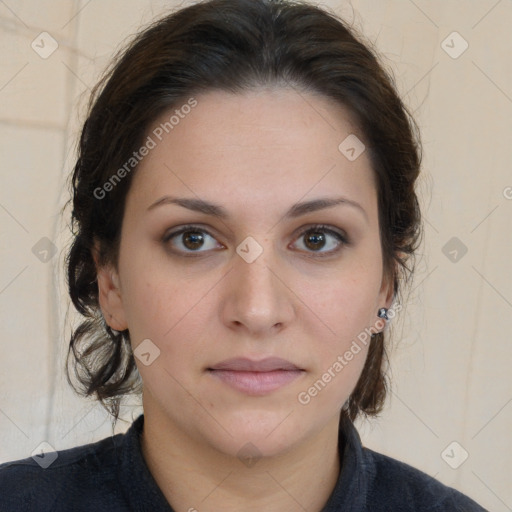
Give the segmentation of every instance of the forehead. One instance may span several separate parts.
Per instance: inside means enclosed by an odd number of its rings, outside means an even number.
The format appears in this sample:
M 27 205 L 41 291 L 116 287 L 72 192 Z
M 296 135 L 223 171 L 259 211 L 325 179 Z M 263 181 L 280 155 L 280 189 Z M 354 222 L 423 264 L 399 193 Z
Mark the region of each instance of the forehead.
M 187 99 L 162 114 L 148 129 L 145 140 L 151 139 L 152 148 L 139 164 L 129 193 L 132 202 L 148 204 L 164 194 L 184 193 L 218 200 L 219 195 L 233 201 L 240 196 L 246 202 L 248 193 L 256 203 L 291 201 L 295 202 L 309 193 L 326 194 L 334 190 L 362 201 L 369 201 L 375 196 L 373 172 L 366 151 L 351 162 L 338 147 L 347 137 L 355 135 L 362 143 L 364 139 L 349 109 L 325 97 L 289 89 L 256 89 L 240 94 L 213 91 Z

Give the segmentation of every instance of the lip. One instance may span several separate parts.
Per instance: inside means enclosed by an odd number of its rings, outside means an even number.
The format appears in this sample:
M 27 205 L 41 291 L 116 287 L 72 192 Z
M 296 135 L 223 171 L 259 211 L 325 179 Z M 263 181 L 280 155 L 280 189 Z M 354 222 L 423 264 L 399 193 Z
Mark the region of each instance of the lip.
M 281 358 L 272 357 L 257 361 L 245 358 L 232 358 L 219 363 L 212 367 L 207 369 L 212 376 L 227 385 L 245 394 L 253 396 L 261 396 L 272 392 L 283 387 L 303 375 L 305 371 L 294 364 Z
M 291 371 L 296 370 L 302 370 L 291 362 L 281 358 L 275 357 L 270 357 L 257 361 L 247 358 L 239 357 L 225 360 L 207 369 L 210 370 L 227 370 L 245 372 L 269 372 L 279 370 Z

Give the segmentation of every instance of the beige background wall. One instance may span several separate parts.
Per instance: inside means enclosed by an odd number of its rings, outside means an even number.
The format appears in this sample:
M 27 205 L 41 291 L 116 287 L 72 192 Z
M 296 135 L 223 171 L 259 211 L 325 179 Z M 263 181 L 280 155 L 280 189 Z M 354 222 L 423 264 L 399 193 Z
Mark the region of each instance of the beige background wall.
M 360 28 L 376 45 L 395 74 L 398 88 L 414 112 L 422 130 L 424 146 L 424 175 L 420 184 L 426 223 L 424 248 L 407 308 L 393 321 L 397 335 L 392 352 L 393 389 L 386 411 L 378 421 L 358 423 L 366 445 L 405 461 L 472 496 L 491 511 L 512 511 L 512 114 L 512 2 L 508 0 L 374 0 L 332 1 L 324 3 Z M 62 368 L 72 314 L 66 318 L 67 298 L 62 269 L 67 229 L 58 212 L 68 198 L 65 181 L 72 165 L 74 144 L 88 93 L 116 48 L 142 25 L 180 2 L 137 0 L 71 1 L 1 0 L 0 5 L 0 149 L 1 155 L 0 230 L 0 462 L 29 455 L 43 440 L 58 450 L 99 439 L 111 433 L 108 418 L 101 408 L 72 394 L 63 378 Z M 135 403 L 122 411 L 127 420 L 140 412 Z M 470 456 L 456 469 L 461 460 L 464 449 Z M 48 57 L 54 43 L 59 47 Z

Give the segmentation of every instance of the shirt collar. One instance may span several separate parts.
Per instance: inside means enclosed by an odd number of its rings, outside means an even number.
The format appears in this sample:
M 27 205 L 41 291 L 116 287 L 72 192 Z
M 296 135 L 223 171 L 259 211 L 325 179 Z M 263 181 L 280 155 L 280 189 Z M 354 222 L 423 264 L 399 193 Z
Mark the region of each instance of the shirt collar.
M 119 481 L 122 487 L 123 492 L 129 504 L 129 509 L 140 512 L 174 512 L 151 474 L 142 454 L 141 445 L 141 436 L 144 420 L 144 415 L 140 415 L 133 423 L 124 436 L 120 438 L 119 446 L 116 445 L 117 458 L 119 465 Z
M 345 512 L 362 512 L 367 510 L 367 501 L 369 476 L 374 470 L 369 459 L 365 459 L 361 440 L 359 434 L 351 420 L 344 414 L 342 414 L 339 425 L 338 438 L 338 448 L 341 468 L 336 485 L 322 512 L 335 512 L 341 510 Z

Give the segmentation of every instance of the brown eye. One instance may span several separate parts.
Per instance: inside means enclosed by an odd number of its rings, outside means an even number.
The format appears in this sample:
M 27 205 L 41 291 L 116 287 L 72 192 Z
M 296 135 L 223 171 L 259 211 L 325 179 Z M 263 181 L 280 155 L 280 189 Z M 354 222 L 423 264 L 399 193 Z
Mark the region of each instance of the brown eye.
M 310 232 L 305 235 L 305 245 L 310 249 L 315 251 L 323 248 L 326 242 L 326 238 L 324 234 L 320 232 Z
M 187 231 L 182 234 L 182 243 L 187 249 L 194 250 L 201 248 L 204 243 L 204 237 L 202 233 L 197 231 Z
M 326 226 L 318 225 L 305 230 L 301 233 L 294 246 L 302 251 L 310 253 L 316 253 L 320 256 L 334 254 L 344 246 L 349 245 L 349 242 L 346 236 L 340 232 Z
M 221 244 L 207 231 L 201 228 L 190 226 L 185 226 L 165 235 L 162 240 L 165 245 L 169 245 L 174 252 L 186 255 L 194 252 L 199 254 L 208 252 L 208 251 L 226 248 Z

